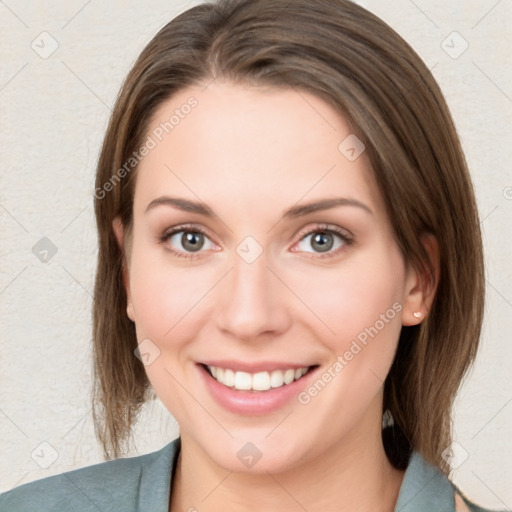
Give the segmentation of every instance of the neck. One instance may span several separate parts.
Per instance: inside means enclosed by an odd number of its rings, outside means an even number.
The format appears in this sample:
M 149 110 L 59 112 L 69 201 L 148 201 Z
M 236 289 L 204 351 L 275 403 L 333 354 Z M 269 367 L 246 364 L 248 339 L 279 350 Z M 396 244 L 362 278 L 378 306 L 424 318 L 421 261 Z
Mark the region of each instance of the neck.
M 387 459 L 382 442 L 380 426 L 369 429 L 363 429 L 351 435 L 351 442 L 341 442 L 315 458 L 285 472 L 257 474 L 230 472 L 218 466 L 188 437 L 182 435 L 182 445 L 173 482 L 170 512 L 195 512 L 222 511 L 252 512 L 262 510 L 286 512 L 296 512 L 301 509 L 310 512 L 330 510 L 345 512 L 356 510 L 363 512 L 393 512 L 405 471 L 396 470 Z

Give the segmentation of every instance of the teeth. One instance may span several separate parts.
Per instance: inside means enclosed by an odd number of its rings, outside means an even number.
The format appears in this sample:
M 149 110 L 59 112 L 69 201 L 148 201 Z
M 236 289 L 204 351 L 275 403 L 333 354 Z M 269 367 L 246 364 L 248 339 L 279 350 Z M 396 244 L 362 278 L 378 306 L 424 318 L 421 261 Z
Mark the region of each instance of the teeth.
M 252 389 L 252 378 L 251 374 L 244 372 L 236 372 L 235 375 L 235 381 L 234 383 L 235 389 L 244 390 L 248 390 Z
M 264 391 L 269 390 L 271 386 L 270 377 L 268 372 L 260 372 L 252 375 L 252 389 L 259 391 Z
M 266 391 L 272 388 L 277 388 L 289 384 L 303 376 L 308 371 L 309 367 L 305 367 L 297 369 L 277 370 L 270 372 L 264 371 L 253 374 L 240 371 L 236 372 L 232 370 L 208 365 L 208 369 L 214 378 L 223 385 L 239 390 L 243 390 Z
M 224 377 L 222 381 L 223 382 L 224 382 L 226 386 L 233 387 L 235 384 L 235 372 L 227 368 L 224 372 Z
M 284 382 L 284 375 L 282 371 L 278 370 L 274 371 L 270 374 L 270 384 L 272 388 L 277 388 L 283 386 Z
M 284 384 L 288 384 L 294 381 L 295 379 L 295 371 L 292 369 L 290 369 L 285 372 L 284 371 L 283 381 L 284 379 Z

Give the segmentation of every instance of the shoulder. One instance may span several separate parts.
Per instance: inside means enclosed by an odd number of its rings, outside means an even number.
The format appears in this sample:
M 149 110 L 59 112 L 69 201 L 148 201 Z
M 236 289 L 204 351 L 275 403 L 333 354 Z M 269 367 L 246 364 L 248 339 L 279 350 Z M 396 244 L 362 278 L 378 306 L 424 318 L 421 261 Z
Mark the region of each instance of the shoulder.
M 505 510 L 496 510 L 484 508 L 478 505 L 472 501 L 456 486 L 452 483 L 454 490 L 454 496 L 455 500 L 456 512 L 505 512 Z
M 154 510 L 158 510 L 154 503 L 166 503 L 169 497 L 172 469 L 179 450 L 179 438 L 157 451 L 136 457 L 116 459 L 45 478 L 19 486 L 10 491 L 0 495 L 0 511 L 5 512 L 60 512 L 81 510 L 80 512 L 122 510 L 128 512 L 138 510 L 142 503 Z M 149 492 L 150 482 L 153 490 Z
M 505 512 L 503 511 L 495 511 L 479 506 L 462 493 L 460 489 L 437 467 L 428 463 L 420 453 L 415 451 L 410 458 L 399 493 L 398 500 L 395 510 L 403 512 L 426 512 L 433 509 L 456 512 Z

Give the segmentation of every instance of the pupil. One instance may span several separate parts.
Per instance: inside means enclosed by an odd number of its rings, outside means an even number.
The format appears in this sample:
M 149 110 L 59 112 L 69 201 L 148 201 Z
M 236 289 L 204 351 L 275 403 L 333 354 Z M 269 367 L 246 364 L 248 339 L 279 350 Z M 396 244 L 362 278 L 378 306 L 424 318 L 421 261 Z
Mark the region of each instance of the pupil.
M 313 244 L 319 244 L 319 248 L 320 252 L 326 252 L 330 250 L 332 248 L 333 244 L 332 237 L 330 234 L 326 233 L 317 233 L 313 238 Z M 326 237 L 330 237 L 327 240 L 326 242 Z
M 182 240 L 182 244 L 185 249 L 193 251 L 196 251 L 200 249 L 202 245 L 202 238 L 202 234 L 195 232 L 188 232 L 183 235 Z M 199 238 L 199 243 L 197 239 L 197 238 Z

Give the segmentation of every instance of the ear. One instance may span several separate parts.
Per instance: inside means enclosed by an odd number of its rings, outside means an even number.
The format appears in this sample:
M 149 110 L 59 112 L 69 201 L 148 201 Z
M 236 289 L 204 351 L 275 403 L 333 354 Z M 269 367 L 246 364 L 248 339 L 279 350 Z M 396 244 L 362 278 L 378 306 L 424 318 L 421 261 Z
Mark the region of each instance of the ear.
M 130 287 L 129 271 L 124 242 L 124 227 L 120 217 L 116 216 L 112 222 L 112 226 L 117 243 L 123 255 L 122 274 L 123 283 L 127 298 L 127 315 L 131 321 L 135 321 L 134 309 L 132 302 Z
M 438 286 L 440 274 L 440 258 L 438 242 L 434 235 L 430 234 L 424 234 L 421 240 L 431 262 L 434 270 L 434 276 L 430 276 L 427 270 L 417 270 L 413 268 L 409 268 L 406 280 L 406 295 L 404 301 L 402 315 L 402 325 L 406 326 L 420 324 L 427 315 L 433 302 Z

